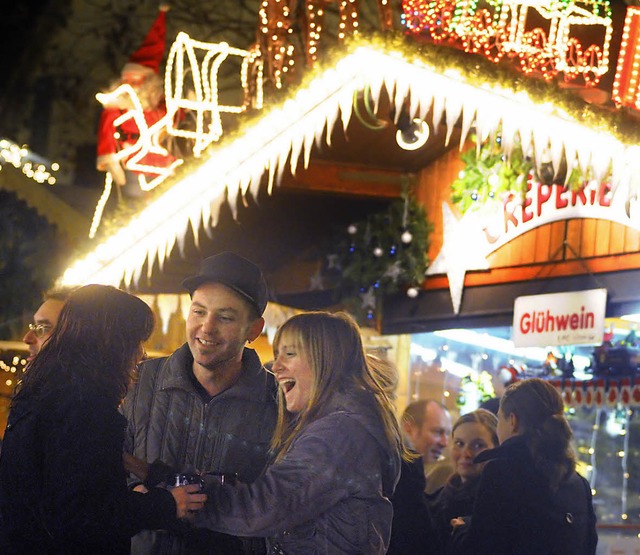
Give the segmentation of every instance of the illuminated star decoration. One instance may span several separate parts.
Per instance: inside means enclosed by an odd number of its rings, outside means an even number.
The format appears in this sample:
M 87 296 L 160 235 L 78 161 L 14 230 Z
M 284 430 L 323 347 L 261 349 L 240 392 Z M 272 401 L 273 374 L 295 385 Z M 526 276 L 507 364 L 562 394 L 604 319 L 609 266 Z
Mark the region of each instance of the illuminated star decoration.
M 373 286 L 370 286 L 366 292 L 364 292 L 359 295 L 362 300 L 362 308 L 365 309 L 369 308 L 374 311 L 376 305 L 375 290 Z
M 329 254 L 328 256 L 327 254 L 328 269 L 333 269 L 340 270 L 342 269 L 339 260 L 339 256 L 336 254 Z
M 310 289 L 313 290 L 323 290 L 324 288 L 323 280 L 320 269 L 315 274 L 311 276 L 310 281 Z
M 403 272 L 399 261 L 397 261 L 387 269 L 384 274 L 385 277 L 390 277 L 395 284 L 398 279 Z
M 478 236 L 477 229 L 475 232 L 466 225 L 463 220 L 458 221 L 447 203 L 443 203 L 443 227 L 444 233 L 443 244 L 440 252 L 434 261 L 427 270 L 426 274 L 431 275 L 441 273 L 447 274 L 454 313 L 458 315 L 460 307 L 464 284 L 465 275 L 468 270 L 487 269 L 489 264 L 483 254 L 484 250 L 477 242 L 482 239 Z

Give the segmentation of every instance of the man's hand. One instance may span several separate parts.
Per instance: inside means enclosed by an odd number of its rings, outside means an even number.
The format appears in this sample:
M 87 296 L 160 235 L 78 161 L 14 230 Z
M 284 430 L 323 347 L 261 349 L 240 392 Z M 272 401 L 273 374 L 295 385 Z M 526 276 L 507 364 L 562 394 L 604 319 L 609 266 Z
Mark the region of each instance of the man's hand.
M 123 462 L 125 469 L 128 473 L 132 474 L 144 482 L 147 478 L 149 467 L 149 465 L 146 461 L 139 459 L 128 453 L 124 452 L 123 455 Z
M 188 484 L 188 485 L 172 488 L 170 491 L 176 502 L 176 510 L 177 518 L 181 519 L 187 517 L 187 518 L 193 513 L 203 508 L 207 498 L 206 494 L 200 493 L 200 484 Z

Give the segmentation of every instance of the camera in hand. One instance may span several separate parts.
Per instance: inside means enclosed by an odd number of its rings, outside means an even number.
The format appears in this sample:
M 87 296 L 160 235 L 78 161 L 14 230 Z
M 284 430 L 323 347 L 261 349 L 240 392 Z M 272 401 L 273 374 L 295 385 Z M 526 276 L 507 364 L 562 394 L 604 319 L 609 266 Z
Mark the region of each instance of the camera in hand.
M 174 480 L 172 486 L 175 487 L 187 485 L 192 484 L 199 484 L 200 490 L 204 490 L 204 481 L 201 476 L 196 474 L 179 473 L 174 476 Z

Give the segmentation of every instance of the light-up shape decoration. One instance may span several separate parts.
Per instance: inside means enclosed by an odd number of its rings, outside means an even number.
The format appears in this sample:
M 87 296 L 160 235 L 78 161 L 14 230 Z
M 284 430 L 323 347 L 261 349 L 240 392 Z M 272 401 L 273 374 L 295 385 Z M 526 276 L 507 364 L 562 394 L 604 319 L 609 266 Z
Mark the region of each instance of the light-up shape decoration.
M 640 58 L 640 7 L 628 7 L 625 19 L 620 50 L 612 92 L 612 99 L 617 106 L 625 106 L 640 110 L 640 88 L 639 84 Z
M 205 148 L 222 136 L 223 130 L 220 116 L 221 112 L 240 113 L 246 110 L 255 100 L 256 108 L 262 108 L 262 69 L 258 67 L 255 85 L 256 98 L 252 99 L 249 87 L 249 69 L 260 63 L 257 52 L 234 48 L 225 43 L 207 43 L 193 40 L 185 32 L 180 32 L 173 44 L 169 53 L 165 73 L 165 93 L 167 113 L 167 131 L 170 135 L 193 140 L 193 154 L 198 157 Z M 218 73 L 221 66 L 231 55 L 242 58 L 240 79 L 244 95 L 243 103 L 239 105 L 220 104 L 218 96 Z M 181 110 L 186 110 L 195 115 L 195 129 L 183 129 L 177 124 Z
M 526 73 L 538 72 L 547 80 L 553 79 L 559 71 L 564 74 L 565 80 L 570 81 L 581 75 L 586 85 L 594 87 L 608 69 L 612 24 L 609 0 L 515 0 L 491 1 L 478 8 L 478 0 L 437 0 L 433 2 L 422 0 L 403 0 L 403 23 L 413 33 L 426 34 L 435 42 L 446 41 L 463 49 L 468 52 L 479 53 L 496 62 L 506 55 L 516 58 L 522 70 Z M 587 27 L 598 37 L 595 43 L 584 45 L 577 38 L 581 30 Z
M 163 136 L 168 126 L 171 115 L 168 113 L 150 126 L 146 121 L 143 108 L 136 92 L 130 84 L 122 84 L 110 93 L 99 93 L 95 96 L 104 106 L 118 104 L 117 98 L 125 97 L 125 101 L 120 103 L 132 107 L 114 120 L 114 129 L 132 118 L 139 131 L 139 136 L 134 143 L 128 144 L 114 154 L 115 159 L 122 162 L 125 168 L 137 174 L 140 186 L 143 191 L 148 191 L 153 189 L 169 175 L 183 161 L 173 158 L 165 147 L 160 144 L 160 140 Z M 154 160 L 161 161 L 172 160 L 166 165 L 154 165 Z M 152 177 L 148 182 L 147 176 Z

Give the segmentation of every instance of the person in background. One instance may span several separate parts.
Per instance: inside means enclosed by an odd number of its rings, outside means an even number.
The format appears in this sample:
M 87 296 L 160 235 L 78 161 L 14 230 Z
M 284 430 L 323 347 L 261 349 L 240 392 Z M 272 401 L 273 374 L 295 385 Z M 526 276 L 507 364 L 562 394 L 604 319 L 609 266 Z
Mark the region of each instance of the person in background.
M 402 459 L 400 477 L 393 494 L 390 499 L 393 507 L 393 516 L 390 542 L 386 555 L 440 555 L 441 551 L 434 530 L 425 492 L 426 483 L 423 460 L 419 454 L 415 452 L 415 457 L 411 460 Z M 398 378 L 397 368 L 389 360 L 367 353 L 367 360 L 371 371 L 377 378 L 391 400 L 395 401 Z
M 409 404 L 403 413 L 402 420 L 404 433 L 412 448 L 423 457 L 426 479 L 426 493 L 432 493 L 443 485 L 453 472 L 453 467 L 445 454 L 451 432 L 451 416 L 444 405 L 432 399 L 422 399 Z
M 152 310 L 140 299 L 109 286 L 89 285 L 72 292 L 62 309 L 57 325 L 37 356 L 32 361 L 12 401 L 0 462 L 0 550 L 3 554 L 60 553 L 124 554 L 130 552 L 130 537 L 145 526 L 158 527 L 173 526 L 191 510 L 200 509 L 205 498 L 202 494 L 190 495 L 195 485 L 172 492 L 156 488 L 145 495 L 128 489 L 122 458 L 125 422 L 117 409 L 127 389 L 133 369 L 144 353 L 143 343 L 151 334 L 154 322 Z
M 270 443 L 276 421 L 276 385 L 272 375 L 265 372 L 255 351 L 244 346 L 261 335 L 264 324 L 262 316 L 267 304 L 267 285 L 259 268 L 250 261 L 231 252 L 223 252 L 207 258 L 201 264 L 197 274 L 184 280 L 182 285 L 190 292 L 191 302 L 186 323 L 187 342 L 167 357 L 146 361 L 140 366 L 135 384 L 125 399 L 122 410 L 128 421 L 124 452 L 147 463 L 162 462 L 176 473 L 217 473 L 235 475 L 244 482 L 251 483 L 261 474 L 268 460 Z M 132 539 L 133 553 L 230 554 L 261 552 L 265 541 L 233 538 L 202 529 L 177 532 L 162 530 L 142 532 Z M 129 470 L 139 465 L 125 455 Z M 143 485 L 130 484 L 144 491 Z
M 429 497 L 429 502 L 442 553 L 448 553 L 448 546 L 452 531 L 450 520 L 461 515 L 467 515 L 472 513 L 480 477 L 484 463 L 477 463 L 473 460 L 478 454 L 488 449 L 492 449 L 498 447 L 497 424 L 497 417 L 492 413 L 483 409 L 478 409 L 459 417 L 453 426 L 452 435 L 451 456 L 455 471 L 444 486 Z
M 278 423 L 272 441 L 274 460 L 261 477 L 251 484 L 222 485 L 213 481 L 205 489 L 208 500 L 203 510 L 195 514 L 194 525 L 232 534 L 267 537 L 268 554 L 312 554 L 365 553 L 369 555 L 386 553 L 391 529 L 392 507 L 389 500 L 399 476 L 401 454 L 405 454 L 399 425 L 390 398 L 367 365 L 359 329 L 351 317 L 343 313 L 314 312 L 293 316 L 281 326 L 274 339 L 274 360 L 272 369 L 279 383 Z
M 589 483 L 575 471 L 576 460 L 571 446 L 572 432 L 563 412 L 564 408 L 560 393 L 547 381 L 537 378 L 531 378 L 514 383 L 505 390 L 500 402 L 497 431 L 500 443 L 498 448 L 485 451 L 476 457 L 475 463 L 486 463 L 481 475 L 475 504 L 470 518 L 454 518 L 451 523 L 455 528 L 451 542 L 454 554 L 493 555 L 538 555 L 542 554 L 595 555 L 597 543 L 596 522 Z
M 31 362 L 35 356 L 40 350 L 45 341 L 49 338 L 58 321 L 59 316 L 63 306 L 71 293 L 76 288 L 60 288 L 48 290 L 43 296 L 43 302 L 35 313 L 33 323 L 29 324 L 29 329 L 23 338 L 23 342 L 27 345 L 29 353 L 27 358 L 27 362 Z

